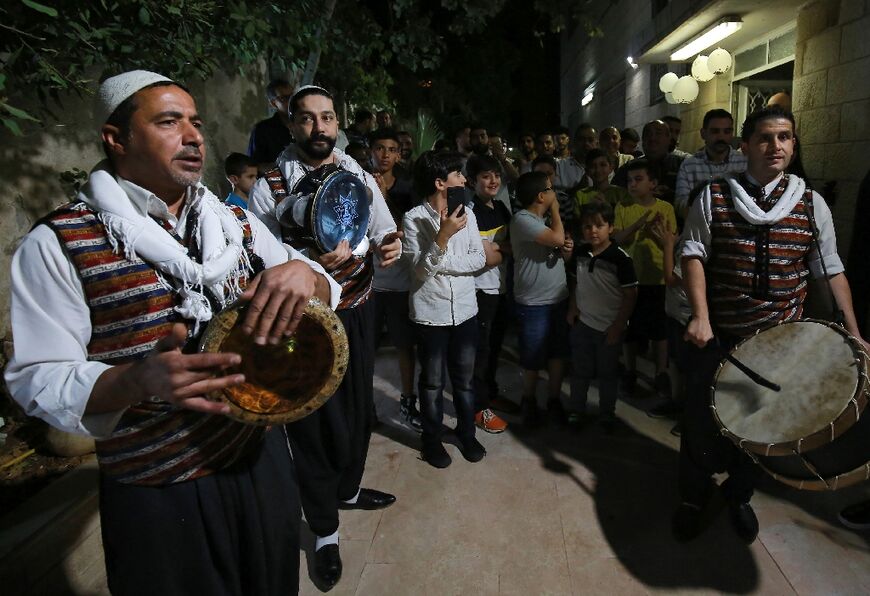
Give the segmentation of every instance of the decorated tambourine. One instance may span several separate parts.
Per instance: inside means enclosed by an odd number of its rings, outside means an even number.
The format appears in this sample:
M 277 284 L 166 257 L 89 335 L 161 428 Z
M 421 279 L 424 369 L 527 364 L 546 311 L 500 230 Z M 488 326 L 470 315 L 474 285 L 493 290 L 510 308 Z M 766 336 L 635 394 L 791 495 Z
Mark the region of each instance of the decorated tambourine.
M 231 417 L 245 423 L 259 425 L 284 424 L 307 416 L 323 405 L 333 394 L 341 382 L 347 369 L 348 355 L 348 341 L 343 325 L 331 308 L 315 298 L 311 298 L 294 335 L 278 345 L 255 345 L 252 336 L 247 335 L 240 329 L 245 313 L 246 303 L 237 303 L 220 312 L 209 323 L 198 346 L 201 352 L 231 352 L 241 354 L 241 364 L 227 370 L 226 374 L 245 374 L 245 383 L 210 393 L 209 398 L 229 404 Z
M 356 175 L 333 164 L 327 164 L 310 172 L 297 183 L 292 192 L 294 195 L 310 197 L 305 213 L 305 221 L 302 227 L 303 239 L 313 243 L 319 251 L 326 253 L 334 251 L 342 240 L 347 240 L 352 250 L 366 239 L 370 215 L 371 203 L 369 191 L 364 182 Z

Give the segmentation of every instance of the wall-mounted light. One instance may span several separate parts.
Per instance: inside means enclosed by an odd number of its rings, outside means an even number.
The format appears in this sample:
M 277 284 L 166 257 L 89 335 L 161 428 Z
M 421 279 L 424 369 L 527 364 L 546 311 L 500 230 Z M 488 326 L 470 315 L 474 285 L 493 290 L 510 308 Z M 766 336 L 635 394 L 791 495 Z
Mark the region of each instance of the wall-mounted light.
M 592 91 L 588 91 L 583 97 L 581 101 L 581 106 L 585 107 L 586 106 L 590 103 L 591 103 L 594 98 L 594 94 Z
M 688 59 L 698 54 L 702 51 L 731 35 L 737 32 L 742 26 L 742 20 L 738 17 L 727 17 L 725 18 L 673 52 L 670 56 L 670 61 L 674 62 Z
M 628 56 L 626 59 L 631 68 L 635 70 L 639 68 L 639 65 L 637 64 L 632 56 Z

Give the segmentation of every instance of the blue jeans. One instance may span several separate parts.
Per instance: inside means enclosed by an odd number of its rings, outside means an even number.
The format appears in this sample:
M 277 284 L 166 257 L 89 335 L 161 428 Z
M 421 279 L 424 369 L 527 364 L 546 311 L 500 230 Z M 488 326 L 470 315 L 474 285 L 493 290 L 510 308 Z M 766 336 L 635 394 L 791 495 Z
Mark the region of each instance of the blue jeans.
M 617 399 L 618 360 L 621 348 L 621 341 L 611 346 L 606 343 L 607 332 L 598 331 L 576 320 L 571 330 L 571 343 L 573 360 L 571 382 L 572 407 L 577 407 L 580 412 L 585 412 L 589 385 L 593 377 L 599 380 L 599 412 L 602 419 L 613 419 L 615 415 L 615 406 Z
M 418 342 L 418 355 L 421 367 L 418 389 L 423 423 L 422 440 L 424 444 L 440 441 L 443 416 L 443 397 L 445 364 L 452 385 L 454 406 L 457 419 L 456 435 L 462 440 L 472 438 L 475 433 L 474 417 L 475 413 L 475 402 L 472 384 L 478 333 L 476 316 L 455 326 L 432 326 L 417 324 Z
M 568 300 L 566 299 L 558 303 L 547 305 L 516 305 L 520 359 L 521 367 L 526 370 L 540 370 L 546 368 L 548 360 L 568 357 L 568 338 L 566 316 Z

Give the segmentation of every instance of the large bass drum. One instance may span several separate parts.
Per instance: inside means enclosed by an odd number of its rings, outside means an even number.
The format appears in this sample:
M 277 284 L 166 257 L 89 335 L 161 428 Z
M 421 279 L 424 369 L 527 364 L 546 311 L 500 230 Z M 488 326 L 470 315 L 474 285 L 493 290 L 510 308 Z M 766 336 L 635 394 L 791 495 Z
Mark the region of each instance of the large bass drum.
M 777 480 L 795 488 L 810 490 L 835 490 L 870 478 L 870 412 L 865 414 L 868 397 L 868 357 L 859 342 L 839 326 L 828 322 L 808 319 L 780 324 L 758 333 L 737 345 L 731 353 L 735 358 L 781 388 L 779 392 L 756 384 L 730 362 L 722 361 L 714 380 L 712 409 L 721 431 Z
M 227 374 L 240 373 L 245 375 L 245 383 L 208 394 L 211 399 L 224 402 L 230 407 L 230 416 L 241 422 L 258 425 L 285 424 L 307 416 L 324 404 L 334 393 L 346 373 L 348 358 L 348 341 L 342 323 L 331 309 L 316 298 L 311 298 L 294 335 L 278 345 L 257 345 L 241 329 L 241 323 L 244 318 L 245 304 L 238 303 L 222 311 L 210 321 L 201 339 L 199 348 L 201 352 L 235 352 L 243 357 L 240 365 L 227 370 Z

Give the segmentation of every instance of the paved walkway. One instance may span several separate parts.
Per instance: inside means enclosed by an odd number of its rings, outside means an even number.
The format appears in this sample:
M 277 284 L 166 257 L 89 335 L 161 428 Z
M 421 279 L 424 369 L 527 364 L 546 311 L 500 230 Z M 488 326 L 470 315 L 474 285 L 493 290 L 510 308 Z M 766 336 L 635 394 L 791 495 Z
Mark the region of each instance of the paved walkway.
M 830 494 L 793 491 L 766 478 L 753 501 L 761 526 L 760 538 L 748 548 L 734 536 L 724 511 L 701 538 L 685 546 L 670 538 L 670 515 L 676 502 L 677 439 L 669 434 L 670 421 L 649 419 L 643 412 L 652 401 L 619 402 L 617 412 L 628 424 L 614 436 L 605 436 L 594 424 L 579 432 L 546 427 L 529 431 L 516 424 L 501 435 L 478 434 L 489 455 L 477 465 L 464 461 L 455 446 L 447 445 L 454 462 L 447 470 L 433 469 L 418 458 L 418 435 L 398 422 L 398 367 L 392 349 L 380 351 L 376 366 L 375 395 L 382 424 L 373 436 L 364 485 L 396 493 L 398 502 L 382 512 L 342 512 L 340 535 L 344 567 L 343 579 L 329 594 L 389 595 L 450 594 L 642 594 L 649 593 L 870 594 L 870 534 L 858 534 L 839 527 L 835 514 L 844 505 L 870 496 L 870 486 L 855 487 Z M 517 395 L 520 378 L 515 364 L 503 362 L 499 384 L 511 395 Z M 303 554 L 301 594 L 319 594 L 309 579 Z M 314 547 L 310 534 L 302 538 L 308 553 Z

